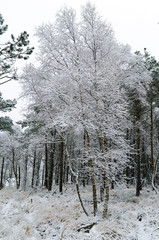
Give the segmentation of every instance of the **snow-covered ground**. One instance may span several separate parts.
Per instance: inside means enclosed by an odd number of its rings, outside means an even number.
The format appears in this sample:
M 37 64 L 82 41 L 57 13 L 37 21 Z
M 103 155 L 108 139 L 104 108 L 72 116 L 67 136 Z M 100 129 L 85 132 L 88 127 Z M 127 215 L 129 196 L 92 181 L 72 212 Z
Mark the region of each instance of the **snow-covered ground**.
M 62 195 L 58 193 L 49 193 L 45 190 L 38 191 L 37 193 L 29 191 L 25 192 L 16 190 L 15 188 L 6 187 L 0 191 L 0 239 L 7 240 L 39 240 L 43 239 L 50 240 L 60 240 L 65 239 L 69 240 L 73 239 L 82 240 L 153 240 L 159 240 L 159 197 L 149 188 L 144 188 L 140 197 L 135 197 L 135 188 L 127 188 L 121 186 L 114 190 L 111 190 L 108 219 L 102 220 L 102 204 L 99 204 L 99 209 L 98 216 L 94 218 L 92 212 L 91 192 L 89 186 L 85 189 L 81 188 L 81 193 L 86 209 L 90 213 L 89 217 L 86 217 L 82 210 L 76 194 L 74 186 L 66 186 Z M 90 230 L 80 229 L 81 226 L 86 225 L 91 223 L 96 223 Z

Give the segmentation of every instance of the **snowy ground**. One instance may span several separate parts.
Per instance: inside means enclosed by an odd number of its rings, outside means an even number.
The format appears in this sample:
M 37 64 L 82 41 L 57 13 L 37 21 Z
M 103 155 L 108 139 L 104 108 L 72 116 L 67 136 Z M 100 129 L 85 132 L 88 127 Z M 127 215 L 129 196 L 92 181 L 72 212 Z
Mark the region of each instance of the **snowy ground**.
M 33 192 L 26 192 L 18 191 L 13 188 L 6 188 L 0 191 L 0 239 L 7 240 L 39 240 L 43 239 L 50 240 L 60 240 L 65 239 L 69 240 L 73 239 L 82 240 L 152 240 L 159 240 L 159 197 L 150 189 L 145 188 L 139 198 L 135 197 L 135 189 L 131 188 L 127 189 L 121 186 L 111 192 L 109 208 L 109 214 L 108 219 L 104 220 L 101 218 L 102 205 L 99 204 L 99 213 L 95 219 L 91 213 L 92 209 L 92 204 L 89 200 L 91 199 L 91 193 L 88 188 L 81 190 L 85 206 L 90 214 L 87 218 L 81 209 L 75 190 L 73 186 L 66 186 L 63 196 L 58 193 L 49 193 L 44 190 L 37 193 Z M 83 223 L 85 225 L 96 222 L 92 229 L 87 231 L 83 229 L 78 230 Z

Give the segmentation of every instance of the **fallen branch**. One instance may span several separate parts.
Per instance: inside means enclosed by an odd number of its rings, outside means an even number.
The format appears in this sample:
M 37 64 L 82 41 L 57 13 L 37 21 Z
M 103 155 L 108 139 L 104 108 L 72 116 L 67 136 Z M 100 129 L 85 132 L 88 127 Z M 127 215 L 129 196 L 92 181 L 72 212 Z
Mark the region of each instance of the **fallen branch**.
M 59 240 L 62 240 L 65 229 L 66 231 L 67 226 L 63 226 L 65 227 L 63 228 L 59 238 Z

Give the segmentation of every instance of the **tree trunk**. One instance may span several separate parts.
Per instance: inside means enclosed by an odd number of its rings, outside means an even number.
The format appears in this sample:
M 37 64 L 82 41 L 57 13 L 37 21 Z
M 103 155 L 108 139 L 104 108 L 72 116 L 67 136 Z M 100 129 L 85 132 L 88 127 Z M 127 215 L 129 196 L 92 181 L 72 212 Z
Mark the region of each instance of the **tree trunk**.
M 33 189 L 34 186 L 34 181 L 35 175 L 35 171 L 36 157 L 36 151 L 35 149 L 34 154 L 33 164 L 32 177 L 32 182 L 31 185 Z
M 57 186 L 59 183 L 59 163 L 60 162 L 56 161 L 55 170 L 55 174 L 54 172 L 55 177 L 54 175 L 55 183 Z
M 1 172 L 0 186 L 0 191 L 3 187 L 3 179 L 4 165 L 4 156 L 2 159 Z
M 20 189 L 21 179 L 21 173 L 20 169 L 21 170 L 19 165 L 18 172 L 19 172 L 18 179 L 18 185 Z
M 106 176 L 104 172 L 103 174 L 103 170 L 101 170 L 100 179 L 100 199 L 102 203 L 104 199 L 104 194 L 105 182 L 105 178 Z M 104 139 L 103 139 L 101 131 L 100 130 L 100 134 L 101 136 L 99 138 L 100 151 L 103 153 L 104 153 Z
M 88 216 L 88 214 L 85 209 L 82 201 L 79 189 L 79 184 L 76 183 L 76 189 L 78 197 L 80 201 L 81 206 L 85 214 Z
M 100 178 L 100 201 L 103 202 L 104 200 L 104 191 L 105 185 L 104 187 L 105 183 L 105 174 L 104 176 L 103 171 L 101 171 Z
M 91 158 L 90 160 L 91 174 L 92 189 L 93 195 L 93 208 L 94 216 L 96 216 L 97 210 L 97 197 L 96 190 L 95 177 L 94 168 L 93 159 Z M 90 156 L 90 138 L 88 132 L 86 132 L 87 138 L 87 142 L 88 152 Z
M 150 135 L 151 149 L 151 158 L 152 170 L 152 174 L 154 174 L 154 164 L 153 149 L 153 110 L 152 101 L 151 103 L 151 126 Z
M 12 159 L 13 171 L 16 181 L 16 187 L 18 190 L 19 187 L 18 180 L 17 167 L 17 163 L 15 167 L 15 151 L 13 147 L 12 152 Z
M 141 185 L 141 171 L 140 167 L 141 169 L 140 162 L 140 124 L 138 121 L 137 125 L 138 123 L 137 132 L 137 176 L 136 191 L 136 196 L 139 196 L 140 195 Z
M 60 159 L 59 166 L 59 171 L 60 175 L 59 184 L 59 192 L 61 192 L 62 194 L 63 188 L 63 149 L 64 143 L 63 145 L 63 140 L 61 137 L 60 148 L 60 157 L 59 161 Z
M 71 173 L 71 174 L 75 179 L 76 185 L 76 189 L 77 193 L 81 206 L 83 210 L 87 217 L 88 215 L 88 214 L 83 204 L 83 203 L 80 193 L 79 189 L 78 176 L 73 170 L 71 166 L 71 163 L 69 153 L 65 142 L 63 141 L 65 147 L 67 159 L 68 161 L 69 169 Z
M 52 142 L 50 145 L 49 163 L 48 176 L 48 189 L 50 192 L 52 188 L 53 178 L 54 164 L 54 157 L 55 147 L 55 143 L 53 144 Z
M 130 181 L 129 178 L 129 167 L 127 164 L 126 169 L 126 178 L 127 188 L 128 186 Z M 129 131 L 130 130 L 126 129 L 126 140 L 129 141 L 131 140 L 129 136 Z M 127 156 L 129 159 L 128 153 Z
M 106 176 L 105 178 L 105 187 L 106 185 L 105 190 L 105 196 L 104 201 L 103 214 L 103 218 L 106 218 L 107 217 L 108 209 L 109 195 L 109 180 Z
M 48 147 L 46 142 L 45 145 L 45 178 L 44 185 L 47 189 L 48 187 Z
M 44 178 L 45 170 L 45 166 L 43 166 L 42 175 L 42 186 L 44 186 Z
M 26 191 L 27 179 L 27 168 L 28 160 L 28 156 L 25 156 L 24 163 L 24 170 L 23 175 L 24 173 L 23 184 L 23 190 Z
M 104 170 L 102 175 L 103 183 L 103 193 L 104 191 L 105 189 L 105 195 L 103 194 L 104 195 L 104 199 L 103 214 L 103 218 L 106 218 L 107 216 L 108 211 L 109 195 L 109 180 L 107 176 L 107 172 L 105 171 Z M 105 152 L 104 139 L 102 131 L 100 129 L 100 138 L 99 136 L 100 148 L 101 152 L 103 153 Z
M 67 162 L 67 158 L 66 161 L 66 183 L 70 182 L 69 181 L 69 167 Z
M 155 182 L 155 174 L 154 163 L 153 148 L 153 109 L 152 102 L 151 100 L 151 104 L 150 107 L 151 105 L 150 113 L 151 111 L 150 116 L 150 125 L 151 123 L 150 132 L 150 137 L 151 151 L 151 163 L 152 173 L 152 177 L 153 181 L 152 179 L 153 184 L 152 188 L 153 187 L 154 190 Z
M 35 183 L 36 187 L 39 186 L 39 172 L 40 170 L 41 158 L 39 157 L 38 156 L 35 167 L 36 179 Z

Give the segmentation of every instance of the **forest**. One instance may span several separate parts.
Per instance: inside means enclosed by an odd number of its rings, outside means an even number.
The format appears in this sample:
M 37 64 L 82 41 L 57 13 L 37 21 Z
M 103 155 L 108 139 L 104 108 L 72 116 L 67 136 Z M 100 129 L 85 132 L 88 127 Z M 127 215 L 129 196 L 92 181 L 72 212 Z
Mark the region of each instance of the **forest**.
M 128 189 L 135 186 L 133 194 L 139 198 L 142 188 L 151 187 L 157 196 L 159 192 L 158 188 L 159 180 L 158 171 L 159 159 L 159 62 L 143 47 L 143 53 L 137 51 L 132 54 L 130 46 L 119 43 L 116 38 L 112 26 L 101 17 L 93 4 L 89 3 L 82 7 L 80 18 L 76 17 L 75 9 L 64 7 L 58 12 L 54 23 L 43 24 L 36 28 L 37 46 L 30 47 L 28 34 L 24 31 L 17 39 L 12 35 L 10 41 L 0 46 L 0 85 L 17 78 L 22 88 L 22 96 L 26 101 L 24 119 L 14 124 L 9 117 L 0 117 L 0 186 L 1 192 L 9 180 L 15 178 L 16 188 L 23 192 L 31 189 L 38 192 L 44 189 L 53 193 L 55 190 L 63 194 L 66 185 L 70 185 L 75 189 L 82 211 L 88 216 L 96 216 L 98 212 L 98 206 L 101 202 L 103 207 L 101 214 L 102 218 L 107 218 L 110 193 L 122 184 Z M 15 64 L 18 59 L 28 60 L 33 51 L 36 56 L 36 61 L 32 63 L 27 63 L 23 69 L 21 74 L 17 75 Z M 0 112 L 10 112 L 16 105 L 16 101 L 4 100 L 1 93 L 0 98 Z M 81 189 L 86 189 L 89 185 L 91 193 L 89 200 L 92 204 L 92 212 L 88 212 L 85 206 L 85 195 L 81 196 Z M 6 32 L 8 27 L 4 22 L 2 15 L 0 15 L 0 35 Z

